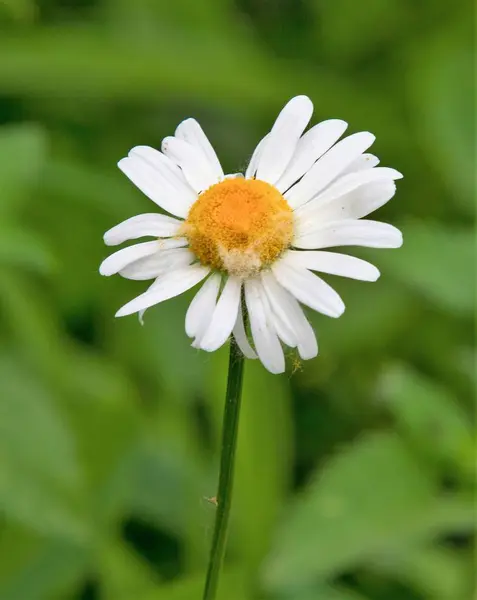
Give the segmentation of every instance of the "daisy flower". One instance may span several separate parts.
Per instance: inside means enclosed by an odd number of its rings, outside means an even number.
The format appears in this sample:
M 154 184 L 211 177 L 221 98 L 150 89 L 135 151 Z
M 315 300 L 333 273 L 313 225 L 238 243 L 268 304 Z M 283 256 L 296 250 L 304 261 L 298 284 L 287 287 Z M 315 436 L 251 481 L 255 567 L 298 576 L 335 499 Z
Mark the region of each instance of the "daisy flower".
M 347 246 L 394 248 L 402 245 L 402 233 L 392 225 L 363 218 L 386 203 L 395 193 L 394 180 L 403 177 L 397 170 L 378 166 L 378 159 L 367 151 L 376 138 L 369 132 L 356 133 L 342 139 L 348 123 L 336 119 L 326 120 L 304 132 L 312 116 L 313 104 L 307 96 L 297 96 L 290 100 L 280 113 L 271 130 L 258 144 L 244 174 L 225 175 L 213 147 L 195 119 L 185 119 L 173 135 L 162 140 L 162 152 L 146 146 L 136 146 L 117 165 L 137 187 L 167 214 L 156 212 L 135 216 L 106 231 L 103 239 L 108 246 L 148 236 L 156 238 L 121 249 L 104 260 L 99 273 L 108 276 L 118 273 L 127 279 L 154 281 L 146 291 L 125 305 L 116 313 L 117 317 L 138 313 L 141 319 L 145 309 L 178 295 L 203 282 L 188 308 L 184 327 L 194 347 L 211 352 L 222 346 L 232 334 L 245 357 L 259 358 L 270 372 L 279 373 L 285 370 L 284 345 L 296 348 L 301 359 L 311 359 L 319 353 L 316 337 L 303 309 L 302 304 L 331 317 L 340 317 L 345 307 L 342 299 L 315 271 L 366 281 L 376 281 L 380 274 L 375 266 L 358 258 L 324 249 Z

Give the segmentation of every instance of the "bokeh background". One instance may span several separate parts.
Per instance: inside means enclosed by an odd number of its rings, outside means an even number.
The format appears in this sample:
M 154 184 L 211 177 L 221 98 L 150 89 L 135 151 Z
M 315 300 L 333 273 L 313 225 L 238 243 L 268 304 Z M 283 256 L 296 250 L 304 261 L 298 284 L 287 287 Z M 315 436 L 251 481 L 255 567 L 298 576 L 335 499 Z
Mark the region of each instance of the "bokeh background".
M 98 265 L 108 252 L 101 240 L 104 231 L 125 218 L 153 208 L 116 168 L 116 162 L 138 143 L 156 146 L 187 116 L 199 118 L 229 173 L 241 169 L 285 102 L 295 94 L 309 94 L 315 103 L 314 121 L 335 117 L 349 121 L 350 131 L 369 130 L 378 136 L 372 151 L 405 174 L 395 198 L 375 216 L 403 228 L 405 243 L 401 250 L 356 250 L 383 270 L 381 279 L 373 284 L 329 278 L 346 301 L 347 311 L 338 321 L 310 313 L 320 341 L 320 356 L 302 365 L 291 355 L 287 374 L 273 377 L 258 364 L 247 362 L 231 535 L 220 594 L 221 600 L 472 600 L 475 585 L 473 547 L 475 453 L 474 449 L 473 260 L 474 149 L 472 37 L 473 10 L 470 2 L 438 0 L 53 0 L 0 0 L 0 600 L 192 600 L 200 598 L 215 508 L 207 499 L 216 494 L 220 426 L 226 377 L 227 348 L 211 356 L 191 349 L 182 324 L 191 293 L 148 311 L 144 328 L 132 317 L 114 320 L 115 310 L 144 289 L 141 283 L 98 276 Z

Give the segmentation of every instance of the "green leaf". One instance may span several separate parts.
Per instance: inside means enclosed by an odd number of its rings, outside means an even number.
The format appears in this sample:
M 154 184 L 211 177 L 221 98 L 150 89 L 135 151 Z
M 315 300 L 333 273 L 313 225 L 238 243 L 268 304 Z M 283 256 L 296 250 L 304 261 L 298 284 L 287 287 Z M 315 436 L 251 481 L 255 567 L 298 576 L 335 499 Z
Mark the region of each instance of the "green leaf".
M 75 443 L 68 425 L 56 407 L 53 399 L 46 390 L 42 390 L 41 384 L 23 371 L 20 365 L 5 357 L 0 355 L 0 393 L 2 400 L 0 407 L 0 446 L 2 454 L 7 459 L 18 461 L 18 465 L 37 474 L 41 474 L 55 482 L 76 491 L 81 485 L 81 473 L 76 454 Z
M 244 562 L 252 569 L 259 564 L 270 546 L 271 536 L 283 507 L 291 476 L 292 442 L 289 381 L 286 376 L 278 377 L 269 373 L 258 361 L 246 361 L 238 443 L 237 470 L 234 501 L 236 508 L 233 527 Z
M 443 310 L 460 315 L 468 315 L 473 312 L 475 296 L 472 281 L 474 262 L 475 239 L 473 229 L 429 222 L 410 222 L 402 227 L 404 238 L 404 246 L 398 250 L 390 252 L 383 252 L 380 261 L 384 270 L 392 274 L 407 286 L 427 300 Z
M 325 466 L 292 509 L 281 530 L 265 569 L 265 581 L 268 588 L 273 590 L 304 583 L 318 577 L 329 577 L 366 559 L 371 555 L 385 548 L 408 522 L 420 518 L 432 505 L 432 487 L 404 444 L 393 434 L 375 434 L 362 438 L 353 445 L 345 449 Z
M 380 394 L 384 397 L 387 407 L 395 417 L 399 429 L 434 460 L 442 460 L 472 480 L 475 467 L 475 447 L 470 426 L 470 416 L 467 417 L 457 398 L 450 392 L 436 382 L 423 376 L 406 366 L 390 368 L 383 376 L 380 386 Z
M 60 541 L 47 541 L 37 545 L 38 547 L 25 558 L 21 566 L 3 578 L 0 584 L 0 597 L 4 600 L 50 600 L 57 597 L 65 598 L 64 593 L 71 589 L 72 585 L 77 585 L 87 574 L 90 559 L 89 552 L 84 548 Z M 0 548 L 4 557 L 11 549 L 11 545 L 4 543 Z
M 104 171 L 66 157 L 53 157 L 45 167 L 41 181 L 42 191 L 46 197 L 57 197 L 82 209 L 82 212 L 91 210 L 98 214 L 106 214 L 111 219 L 119 221 L 125 219 L 138 209 L 142 202 L 146 205 L 141 194 L 126 180 L 120 176 L 120 172 L 114 168 L 114 164 Z
M 0 266 L 6 266 L 27 269 L 41 273 L 47 273 L 51 272 L 56 263 L 55 257 L 49 249 L 44 241 L 35 232 L 26 230 L 23 226 L 4 222 L 0 224 Z
M 397 577 L 401 580 L 407 581 L 414 588 L 421 591 L 424 596 L 430 600 L 454 600 L 459 598 L 466 599 L 473 586 L 473 578 L 472 567 L 463 558 L 459 552 L 446 547 L 426 544 L 426 545 L 411 546 L 401 553 L 383 557 L 375 562 L 372 569 L 380 574 Z
M 324 376 L 323 361 L 341 358 L 354 361 L 356 356 L 366 352 L 384 353 L 394 341 L 402 338 L 403 325 L 409 321 L 414 311 L 414 301 L 403 287 L 390 282 L 388 276 L 384 275 L 382 280 L 372 284 L 368 283 L 340 281 L 336 278 L 325 278 L 336 289 L 346 302 L 346 310 L 340 319 L 330 319 L 313 311 L 308 312 L 310 320 L 314 324 L 321 349 L 320 354 L 314 362 L 321 364 L 321 368 L 305 374 L 309 377 L 319 378 Z
M 410 112 L 416 127 L 416 138 L 423 146 L 427 159 L 433 162 L 436 176 L 442 179 L 449 191 L 451 200 L 455 199 L 468 214 L 473 214 L 475 207 L 475 167 L 474 162 L 475 142 L 472 124 L 475 116 L 473 81 L 471 75 L 473 71 L 473 32 L 470 18 L 465 19 L 465 12 L 455 11 L 458 20 L 451 19 L 448 26 L 433 30 L 426 36 L 418 36 L 419 43 L 411 45 L 410 52 L 409 93 L 413 108 Z
M 16 208 L 37 181 L 46 157 L 47 147 L 45 133 L 36 125 L 30 124 L 0 127 L 0 213 L 4 213 Z
M 365 600 L 365 598 L 351 591 L 346 590 L 339 586 L 325 585 L 313 585 L 315 586 L 310 586 L 305 589 L 297 589 L 290 593 L 280 594 L 272 598 L 277 600 Z
M 140 598 L 140 600 L 195 600 L 201 598 L 205 581 L 205 574 L 201 573 L 170 584 L 159 587 L 156 591 L 147 594 Z M 216 600 L 250 600 L 251 597 L 242 574 L 237 571 L 223 570 L 220 577 L 218 591 Z
M 144 520 L 170 532 L 181 539 L 184 547 L 185 561 L 191 566 L 202 565 L 208 550 L 204 529 L 208 520 L 210 511 L 205 497 L 207 492 L 209 477 L 204 465 L 202 449 L 198 443 L 196 432 L 192 425 L 190 412 L 178 402 L 177 404 L 163 405 L 156 415 L 150 415 L 148 431 L 123 464 L 116 480 L 115 496 L 122 496 L 125 511 L 140 516 Z
M 114 320 L 111 315 L 112 334 L 118 339 L 114 342 L 122 346 L 126 361 L 140 372 L 147 371 L 148 376 L 157 387 L 158 397 L 165 396 L 187 404 L 191 402 L 203 388 L 208 356 L 191 347 L 191 342 L 184 330 L 184 320 L 188 305 L 194 293 L 188 293 L 151 308 L 144 316 L 144 327 L 134 316 L 128 320 Z M 144 352 L 138 355 L 137 347 L 143 348 Z M 133 294 L 134 285 L 130 287 Z
M 73 501 L 74 496 L 79 503 L 82 490 L 82 473 L 77 459 L 74 439 L 68 426 L 48 392 L 11 359 L 0 354 L 0 396 L 2 400 L 0 407 L 0 509 L 6 516 L 48 535 L 64 537 L 75 541 L 86 539 L 87 527 Z
M 157 578 L 150 566 L 143 558 L 133 552 L 120 540 L 111 540 L 101 548 L 97 561 L 102 583 L 102 599 L 107 600 L 129 600 L 144 596 L 157 585 Z

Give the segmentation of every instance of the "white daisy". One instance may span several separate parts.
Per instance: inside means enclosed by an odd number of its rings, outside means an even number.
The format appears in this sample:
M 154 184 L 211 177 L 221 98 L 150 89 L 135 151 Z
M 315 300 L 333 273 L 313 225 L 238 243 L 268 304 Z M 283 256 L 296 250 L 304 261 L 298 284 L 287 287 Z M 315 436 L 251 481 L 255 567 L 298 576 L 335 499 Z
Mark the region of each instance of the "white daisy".
M 118 273 L 126 278 L 140 280 L 155 279 L 148 290 L 122 307 L 115 315 L 142 314 L 147 308 L 180 294 L 205 280 L 190 305 L 185 320 L 186 332 L 193 340 L 192 346 L 211 352 L 223 345 L 232 333 L 246 358 L 259 358 L 269 371 L 280 374 L 285 368 L 283 344 L 297 349 L 301 359 L 310 359 L 319 353 L 316 338 L 303 310 L 302 304 L 331 317 L 339 317 L 345 308 L 341 297 L 313 271 L 373 282 L 380 276 L 377 268 L 361 259 L 323 249 L 339 246 L 398 247 L 402 244 L 401 232 L 389 224 L 361 219 L 385 204 L 395 193 L 394 180 L 403 177 L 397 170 L 378 166 L 378 158 L 366 152 L 376 138 L 369 132 L 360 132 L 339 140 L 348 125 L 344 121 L 333 119 L 319 123 L 304 133 L 312 114 L 313 104 L 307 96 L 296 96 L 283 108 L 271 130 L 257 146 L 244 174 L 225 175 L 215 151 L 198 123 L 193 119 L 183 120 L 172 137 L 164 138 L 161 152 L 146 146 L 134 147 L 118 166 L 140 190 L 171 216 L 160 213 L 143 214 L 130 218 L 106 232 L 104 240 L 108 246 L 147 236 L 156 238 L 119 250 L 102 262 L 99 272 L 108 276 Z M 252 347 L 244 322 L 249 322 Z

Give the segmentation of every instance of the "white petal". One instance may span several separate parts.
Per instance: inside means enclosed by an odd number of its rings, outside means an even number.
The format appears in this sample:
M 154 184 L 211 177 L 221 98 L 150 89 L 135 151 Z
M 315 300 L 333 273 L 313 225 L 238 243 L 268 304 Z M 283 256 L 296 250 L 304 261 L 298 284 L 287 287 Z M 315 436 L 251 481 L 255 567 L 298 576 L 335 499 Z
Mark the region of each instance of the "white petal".
M 200 348 L 210 352 L 215 351 L 225 343 L 231 334 L 235 324 L 240 305 L 242 282 L 240 278 L 232 276 L 228 277 L 213 314 L 208 328 L 199 343 Z
M 302 311 L 303 315 L 303 326 L 304 330 L 300 337 L 299 342 L 297 349 L 300 356 L 303 360 L 308 360 L 313 358 L 318 355 L 318 345 L 314 331 L 303 312 L 303 310 L 297 301 L 298 308 Z
M 177 192 L 186 200 L 189 205 L 197 199 L 197 194 L 188 183 L 181 169 L 168 157 L 161 152 L 151 147 L 145 146 L 136 146 L 129 151 L 128 156 L 131 158 L 140 159 L 144 161 L 156 171 L 160 176 L 163 183 Z
M 343 174 L 347 173 L 356 172 L 362 170 L 369 169 L 377 166 L 380 162 L 379 158 L 372 154 L 368 153 L 365 153 L 360 156 L 347 167 L 343 172 Z
M 219 160 L 215 151 L 209 140 L 198 122 L 192 117 L 181 122 L 175 132 L 175 136 L 185 141 L 199 149 L 207 160 L 210 166 L 219 180 L 225 176 Z
M 118 166 L 129 179 L 147 196 L 159 206 L 168 212 L 176 216 L 184 218 L 187 216 L 190 207 L 197 196 L 191 197 L 181 193 L 180 189 L 174 187 L 163 178 L 159 172 L 146 161 L 136 156 L 132 156 L 121 159 L 118 163 Z
M 122 277 L 133 280 L 146 280 L 156 278 L 169 271 L 189 265 L 195 260 L 195 255 L 187 248 L 177 248 L 179 249 L 161 250 L 152 255 L 135 261 L 124 268 L 119 273 Z
M 298 343 L 295 331 L 293 329 L 286 315 L 281 314 L 280 310 L 275 310 L 276 307 L 272 304 L 267 293 L 262 294 L 262 299 L 266 312 L 267 318 L 269 325 L 276 333 L 281 341 L 286 345 L 292 348 L 296 347 Z
M 307 202 L 321 191 L 336 177 L 341 173 L 360 155 L 374 142 L 375 136 L 367 132 L 361 132 L 352 135 L 340 141 L 318 160 L 300 181 L 284 195 L 292 208 L 296 208 Z
M 282 176 L 294 153 L 299 139 L 311 118 L 313 110 L 313 104 L 307 96 L 298 96 L 291 99 L 282 110 L 276 120 L 259 158 L 256 178 L 274 184 Z
M 363 170 L 345 175 L 339 178 L 326 189 L 307 203 L 296 210 L 296 214 L 301 215 L 312 215 L 316 218 L 319 218 L 322 210 L 335 200 L 339 203 L 341 198 L 346 195 L 356 191 L 361 188 L 377 182 L 384 183 L 389 183 L 393 180 L 402 178 L 402 174 L 393 169 L 384 167 L 378 167 L 371 169 Z
M 187 239 L 183 237 L 173 237 L 175 238 L 159 239 L 158 242 L 160 250 L 166 250 L 185 247 L 189 243 Z
M 319 218 L 321 222 L 330 221 L 334 221 L 342 219 L 359 219 L 367 216 L 388 202 L 394 195 L 396 191 L 396 184 L 392 181 L 386 181 L 377 183 L 367 184 L 341 197 L 335 201 L 328 204 L 319 211 Z
M 263 298 L 267 316 L 280 339 L 288 346 L 294 348 L 298 345 L 296 329 L 290 318 L 291 311 L 289 306 L 279 294 L 278 290 L 274 290 L 271 286 L 267 286 L 267 274 L 276 284 L 276 286 L 282 290 L 284 294 L 288 294 L 276 281 L 274 277 L 271 273 L 265 272 L 261 274 L 261 281 L 265 292 Z
M 383 248 L 396 248 L 402 246 L 402 233 L 392 225 L 375 221 L 365 220 L 346 219 L 344 220 L 328 222 L 316 227 L 312 232 L 297 237 L 292 244 L 296 247 L 306 249 L 316 249 L 340 246 L 357 246 Z
M 148 291 L 134 299 L 121 308 L 116 314 L 117 318 L 137 312 L 141 311 L 161 302 L 176 296 L 188 290 L 205 278 L 210 271 L 210 268 L 195 264 L 167 274 L 159 279 L 152 285 Z
M 220 180 L 208 160 L 200 149 L 181 139 L 173 137 L 166 137 L 162 143 L 162 149 L 165 154 L 180 166 L 187 180 L 194 190 L 199 193 L 205 190 Z
M 140 238 L 144 236 L 169 237 L 176 235 L 182 222 L 178 220 L 168 216 L 155 213 L 148 213 L 135 216 L 126 220 L 107 231 L 104 235 L 104 241 L 106 245 L 117 245 L 122 243 L 127 240 Z
M 319 312 L 331 317 L 338 318 L 344 311 L 345 307 L 343 302 L 335 290 L 320 278 L 306 269 L 292 266 L 286 263 L 286 256 L 273 265 L 272 270 L 279 283 L 293 295 L 297 300 Z
M 159 251 L 151 256 L 151 260 L 154 260 L 155 256 L 166 250 L 171 250 L 175 248 L 181 248 L 188 245 L 190 243 L 184 238 L 169 238 L 165 240 L 158 240 L 159 247 Z M 143 277 L 139 278 L 137 275 L 139 275 L 137 267 L 141 262 L 141 258 L 127 267 L 126 267 L 119 272 L 120 275 L 128 279 L 146 279 Z M 144 326 L 144 314 L 146 309 L 138 311 L 139 321 Z M 129 270 L 129 266 L 136 267 L 135 273 L 136 277 L 131 277 L 135 274 Z M 180 264 L 187 264 L 188 261 L 184 261 Z M 149 288 L 149 290 L 153 289 L 154 283 Z M 144 258 L 144 262 L 148 261 L 148 257 Z M 164 271 L 159 274 L 162 275 L 166 272 Z M 174 264 L 174 269 L 178 266 Z
M 256 148 L 252 156 L 248 166 L 245 174 L 245 178 L 251 178 L 255 177 L 256 172 L 260 157 L 264 147 L 265 143 L 269 137 L 270 134 L 267 134 L 259 143 Z
M 379 270 L 373 265 L 361 259 L 355 257 L 333 252 L 319 251 L 297 251 L 289 250 L 284 258 L 286 264 L 311 270 L 350 278 L 365 281 L 376 281 L 380 275 Z
M 276 184 L 277 189 L 283 193 L 307 172 L 316 161 L 335 144 L 347 128 L 347 122 L 340 120 L 332 119 L 319 123 L 313 127 L 301 137 L 297 144 L 295 152 L 290 162 L 285 171 Z
M 190 305 L 186 314 L 185 325 L 186 334 L 190 337 L 201 337 L 209 325 L 216 306 L 217 297 L 222 277 L 218 274 L 212 274 L 202 286 L 195 296 Z
M 246 358 L 253 359 L 259 358 L 251 346 L 248 340 L 244 325 L 243 315 L 241 306 L 239 308 L 237 318 L 233 331 L 233 335 L 238 346 L 242 353 Z
M 133 262 L 140 259 L 153 254 L 160 249 L 160 245 L 158 241 L 151 241 L 137 244 L 120 250 L 107 257 L 101 264 L 99 269 L 100 275 L 109 276 L 117 273 Z
M 279 284 L 272 272 L 263 272 L 261 277 L 265 290 L 274 312 L 280 319 L 288 324 L 288 328 L 294 332 L 295 342 L 301 357 L 306 360 L 312 358 L 318 354 L 318 346 L 314 332 L 297 300 L 285 289 Z
M 284 372 L 285 368 L 285 361 L 283 351 L 278 337 L 273 329 L 269 326 L 262 297 L 265 293 L 260 283 L 254 279 L 249 279 L 245 281 L 245 295 L 246 303 L 250 320 L 251 330 L 256 350 L 261 361 L 268 370 L 275 374 Z

